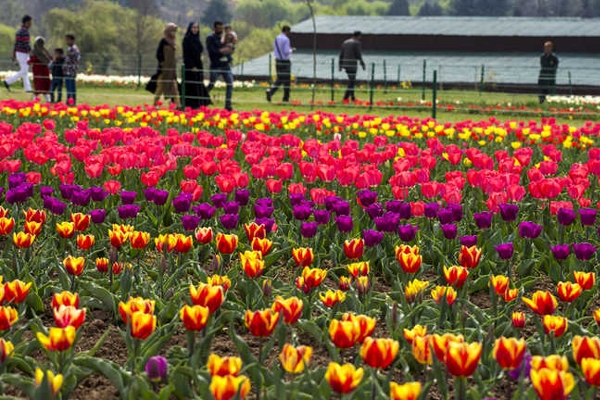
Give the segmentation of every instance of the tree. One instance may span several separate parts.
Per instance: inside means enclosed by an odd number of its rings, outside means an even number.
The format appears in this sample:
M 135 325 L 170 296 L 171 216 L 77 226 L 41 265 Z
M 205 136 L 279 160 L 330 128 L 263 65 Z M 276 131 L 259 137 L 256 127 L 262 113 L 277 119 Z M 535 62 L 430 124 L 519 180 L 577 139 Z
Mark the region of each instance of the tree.
M 232 18 L 232 14 L 230 11 L 226 0 L 211 0 L 208 4 L 208 6 L 205 11 L 201 20 L 203 23 L 212 27 L 214 22 L 218 20 L 225 22 L 230 22 Z
M 145 46 L 150 39 L 155 43 L 156 38 L 150 38 L 146 35 L 148 28 L 152 22 L 153 17 L 157 16 L 158 9 L 154 0 L 129 0 L 129 7 L 133 9 L 137 14 L 137 18 L 135 18 L 135 30 L 136 52 L 137 54 L 141 54 Z
M 504 16 L 508 14 L 510 10 L 509 0 L 478 0 L 477 5 L 477 9 L 481 11 L 478 15 L 494 16 Z
M 432 4 L 428 3 L 430 2 L 425 2 L 421 7 L 418 12 L 419 17 L 420 16 L 440 16 L 444 15 L 444 12 L 441 6 L 436 2 Z
M 388 11 L 387 15 L 394 15 L 398 16 L 403 15 L 410 15 L 409 8 L 408 0 L 393 0 L 391 5 Z
M 480 11 L 477 6 L 475 0 L 450 0 L 450 9 L 452 14 L 458 16 L 467 16 L 480 15 Z

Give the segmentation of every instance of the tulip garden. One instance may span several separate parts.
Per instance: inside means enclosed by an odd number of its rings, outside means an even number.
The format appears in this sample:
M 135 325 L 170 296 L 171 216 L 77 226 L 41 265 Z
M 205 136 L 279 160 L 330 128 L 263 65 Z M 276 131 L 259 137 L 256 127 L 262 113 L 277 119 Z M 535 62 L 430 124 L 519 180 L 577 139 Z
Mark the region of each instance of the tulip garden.
M 1 101 L 0 106 L 0 394 L 19 398 L 240 399 L 593 399 L 600 384 L 600 298 L 596 281 L 600 232 L 597 213 L 600 202 L 600 124 L 563 125 L 550 118 L 537 121 L 471 120 L 453 123 L 407 117 L 261 111 L 231 112 L 215 109 L 177 111 L 169 108 L 47 105 L 31 102 Z

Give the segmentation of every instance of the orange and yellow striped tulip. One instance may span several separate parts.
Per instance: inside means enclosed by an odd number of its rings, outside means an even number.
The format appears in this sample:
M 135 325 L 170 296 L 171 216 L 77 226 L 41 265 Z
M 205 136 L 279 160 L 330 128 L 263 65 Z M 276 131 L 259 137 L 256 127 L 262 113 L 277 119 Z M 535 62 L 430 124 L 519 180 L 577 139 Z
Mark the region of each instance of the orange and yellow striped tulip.
M 155 301 L 153 300 L 145 299 L 141 297 L 134 297 L 136 298 L 130 296 L 127 302 L 119 302 L 119 312 L 124 323 L 126 324 L 130 323 L 131 315 L 136 312 L 141 312 L 147 314 L 153 314 L 155 307 Z
M 200 282 L 197 288 L 192 285 L 189 286 L 190 297 L 193 304 L 202 306 L 208 308 L 211 314 L 215 312 L 221 305 L 225 299 L 224 288 L 220 285 L 215 285 L 207 284 Z
M 365 276 L 369 274 L 370 270 L 370 265 L 369 261 L 362 261 L 360 262 L 356 262 L 349 264 L 346 266 L 348 271 L 352 277 L 357 278 L 360 276 Z
M 539 291 L 534 292 L 531 299 L 525 297 L 521 297 L 523 301 L 531 310 L 540 315 L 546 315 L 553 314 L 558 304 L 557 300 L 550 292 L 538 290 Z
M 214 375 L 212 378 L 209 388 L 215 400 L 230 400 L 235 398 L 242 400 L 247 396 L 251 388 L 250 380 L 244 375 L 235 376 L 229 375 L 222 376 Z
M 381 338 L 375 339 L 371 337 L 366 337 L 362 345 L 360 351 L 360 355 L 366 364 L 373 368 L 387 368 L 394 360 L 399 350 L 399 343 L 393 339 Z
M 434 301 L 439 305 L 445 299 L 446 303 L 450 306 L 454 303 L 457 297 L 457 293 L 455 289 L 451 286 L 437 286 L 431 291 L 431 295 Z
M 143 249 L 149 244 L 150 240 L 150 233 L 142 231 L 133 231 L 130 236 L 129 239 L 132 248 L 137 249 Z
M 596 280 L 596 276 L 595 272 L 574 271 L 574 276 L 575 282 L 579 284 L 583 290 L 589 290 L 593 288 Z
M 364 239 L 360 238 L 355 238 L 353 239 L 344 241 L 343 246 L 344 253 L 346 257 L 351 260 L 358 260 L 363 256 L 364 252 Z
M 262 239 L 256 237 L 251 241 L 251 246 L 252 250 L 261 252 L 263 256 L 266 256 L 270 252 L 273 245 L 272 241 L 266 238 Z
M 356 389 L 362 380 L 364 373 L 363 368 L 357 368 L 352 364 L 348 363 L 343 365 L 334 362 L 330 362 L 325 374 L 325 378 L 333 391 L 339 394 L 344 394 L 349 393 Z
M 78 248 L 82 250 L 86 250 L 90 248 L 94 245 L 95 241 L 95 239 L 94 235 L 90 234 L 85 235 L 83 234 L 79 234 L 76 239 L 76 241 Z
M 428 365 L 433 365 L 433 355 L 432 350 L 433 340 L 433 336 L 429 335 L 423 336 L 414 336 L 411 347 L 412 353 L 416 361 L 421 364 Z
M 53 314 L 55 322 L 58 328 L 63 328 L 71 326 L 77 329 L 82 325 L 85 320 L 86 312 L 82 309 L 78 309 L 72 306 L 66 306 L 62 305 L 57 308 L 53 308 Z
M 247 276 L 252 279 L 260 277 L 263 273 L 265 269 L 265 263 L 262 257 L 262 253 L 255 251 L 248 251 L 239 254 L 242 268 Z
M 422 255 L 419 254 L 420 249 L 417 245 L 411 246 L 403 244 L 396 247 L 395 252 L 396 258 L 400 265 L 403 271 L 407 273 L 416 273 L 420 269 L 422 262 Z
M 447 352 L 449 348 L 450 343 L 464 343 L 464 339 L 463 335 L 457 335 L 450 333 L 445 333 L 441 335 L 437 334 L 432 334 L 432 347 L 435 355 L 437 359 L 441 362 L 445 362 Z
M 175 250 L 179 253 L 186 253 L 190 251 L 192 249 L 193 245 L 193 240 L 192 236 L 180 234 L 175 234 L 176 240 L 175 246 Z
M 530 373 L 530 379 L 533 386 L 540 399 L 543 400 L 566 399 L 575 386 L 575 381 L 573 375 L 566 371 L 547 368 L 542 368 L 538 370 L 532 369 Z
M 270 336 L 275 328 L 279 319 L 280 314 L 268 308 L 268 309 L 253 311 L 247 310 L 245 314 L 245 326 L 253 336 L 262 337 Z
M 482 353 L 482 344 L 477 342 L 467 344 L 469 343 L 450 342 L 446 353 L 445 362 L 446 367 L 449 373 L 454 376 L 465 377 L 472 375 L 477 367 Z
M 13 233 L 13 242 L 17 247 L 22 248 L 29 248 L 33 243 L 36 237 L 37 236 L 27 233 L 23 232 L 19 232 L 17 233 Z
M 36 387 L 41 386 L 45 378 L 46 379 L 53 395 L 51 396 L 55 397 L 59 392 L 62 386 L 63 382 L 63 375 L 59 374 L 54 374 L 51 370 L 47 370 L 44 374 L 44 371 L 36 367 L 35 374 L 35 383 Z
M 78 309 L 80 300 L 78 293 L 72 293 L 68 291 L 64 291 L 59 293 L 55 293 L 53 296 L 51 305 L 53 309 L 60 307 L 61 305 L 68 306 L 72 306 Z
M 287 342 L 283 347 L 283 348 L 279 356 L 279 359 L 285 371 L 291 374 L 295 374 L 303 372 L 305 368 L 309 363 L 312 356 L 313 349 L 309 346 L 301 346 L 295 347 Z
M 525 325 L 525 314 L 522 312 L 518 312 L 516 311 L 511 314 L 511 318 L 512 324 L 515 328 L 520 329 L 524 327 Z
M 508 338 L 502 336 L 495 340 L 493 351 L 493 357 L 503 369 L 509 370 L 517 368 L 522 364 L 526 349 L 526 343 L 524 339 Z
M 418 279 L 414 279 L 411 281 L 409 281 L 405 288 L 405 297 L 408 303 L 414 302 L 416 298 L 420 295 L 429 284 L 429 281 L 422 281 Z
M 325 293 L 319 293 L 319 297 L 325 307 L 331 308 L 339 303 L 344 302 L 346 296 L 344 292 L 340 290 L 333 291 L 328 289 Z
M 581 286 L 577 283 L 565 282 L 559 282 L 557 285 L 557 293 L 560 300 L 564 302 L 572 302 L 576 300 L 581 294 L 583 290 Z
M 238 236 L 234 234 L 224 234 L 219 232 L 216 236 L 216 241 L 217 251 L 222 254 L 232 254 L 237 247 L 238 241 Z
M 420 336 L 422 337 L 426 335 L 427 333 L 427 328 L 428 327 L 417 324 L 411 329 L 406 329 L 406 327 L 403 331 L 404 335 L 404 337 L 410 345 L 411 344 L 416 336 Z
M 41 332 L 37 332 L 36 336 L 41 345 L 49 351 L 63 351 L 69 349 L 74 343 L 76 336 L 76 328 L 72 326 L 68 326 L 63 328 L 57 327 L 53 327 L 49 328 L 49 335 L 47 336 Z
M 63 260 L 63 264 L 68 274 L 77 276 L 82 274 L 84 269 L 85 263 L 85 257 L 76 257 L 69 255 Z
M 19 303 L 23 302 L 26 298 L 32 285 L 32 282 L 26 283 L 17 279 L 12 281 L 4 283 L 4 293 L 3 302 L 10 302 Z
M 469 247 L 462 245 L 460 249 L 459 258 L 459 264 L 464 267 L 470 269 L 475 268 L 479 264 L 482 254 L 482 250 L 476 246 Z
M 421 383 L 417 381 L 413 382 L 409 382 L 404 384 L 398 384 L 394 382 L 390 382 L 390 400 L 417 400 L 421 392 Z
M 584 358 L 589 358 L 600 359 L 600 338 L 595 336 L 594 337 L 575 335 L 572 340 L 572 347 L 573 357 L 576 362 L 579 366 Z
M 0 217 L 0 236 L 8 236 L 12 231 L 14 227 L 15 223 L 15 222 L 14 218 L 2 217 Z
M 279 312 L 283 317 L 284 323 L 289 324 L 293 324 L 297 322 L 302 315 L 303 307 L 303 301 L 297 297 L 284 298 L 280 296 L 277 296 L 272 306 L 272 310 L 275 312 Z
M 142 311 L 135 311 L 129 316 L 130 322 L 130 333 L 133 338 L 144 340 L 152 334 L 156 328 L 156 322 L 157 324 L 156 316 L 152 314 L 148 314 Z
M 227 291 L 231 286 L 231 281 L 229 277 L 225 275 L 215 275 L 217 274 L 210 276 L 207 277 L 207 284 L 214 286 L 220 286 L 222 287 L 224 292 L 228 292 Z
M 569 365 L 568 359 L 564 356 L 560 356 L 553 354 L 555 355 L 543 356 L 533 356 L 530 362 L 531 368 L 533 370 L 538 370 L 546 368 L 555 370 L 568 371 Z
M 591 385 L 596 387 L 600 386 L 600 359 L 592 358 L 584 358 L 581 362 L 581 367 L 583 375 L 587 383 Z
M 255 238 L 262 239 L 266 238 L 266 228 L 264 224 L 256 224 L 256 222 L 252 222 L 244 224 L 244 229 L 246 233 L 247 237 L 249 243 L 253 243 L 252 242 Z
M 292 257 L 297 267 L 307 267 L 311 265 L 314 260 L 314 254 L 312 248 L 306 248 L 300 247 L 302 248 L 292 248 Z
M 75 231 L 73 222 L 65 221 L 64 222 L 56 223 L 56 230 L 60 237 L 67 239 L 72 237 L 73 236 Z
M 180 311 L 180 319 L 183 323 L 186 330 L 191 331 L 200 331 L 205 328 L 209 318 L 210 313 L 209 308 L 197 305 L 190 306 L 185 304 Z
M 213 238 L 213 231 L 211 227 L 197 227 L 194 233 L 194 236 L 199 243 L 203 244 L 207 244 L 211 242 Z
M 462 287 L 466 281 L 469 274 L 469 270 L 465 267 L 453 265 L 449 267 L 444 266 L 443 269 L 445 278 L 448 285 L 456 287 L 458 289 Z
M 358 341 L 360 334 L 360 327 L 358 321 L 352 320 L 341 321 L 336 319 L 332 319 L 329 326 L 329 336 L 333 344 L 338 348 L 349 348 L 354 346 Z
M 209 356 L 207 363 L 207 368 L 211 376 L 227 376 L 225 375 L 237 376 L 241 370 L 242 366 L 242 361 L 240 357 L 230 356 L 221 357 L 213 353 L 212 352 Z
M 10 341 L 5 340 L 4 338 L 0 338 L 0 365 L 5 364 L 6 360 L 13 356 L 14 346 Z
M 18 314 L 17 310 L 12 307 L 8 306 L 0 306 L 0 331 L 4 331 L 9 329 L 13 324 L 17 322 L 18 318 Z
M 118 230 L 112 229 L 114 230 L 108 230 L 108 234 L 110 242 L 110 243 L 113 247 L 118 248 L 120 247 L 128 241 L 130 233 L 117 229 Z
M 354 321 L 358 323 L 359 331 L 359 335 L 357 341 L 358 343 L 362 343 L 366 337 L 371 336 L 375 329 L 376 323 L 376 319 L 362 314 L 355 314 L 347 312 L 343 314 L 341 320 L 344 321 Z
M 71 212 L 70 217 L 71 222 L 73 222 L 75 231 L 81 232 L 86 230 L 87 229 L 89 225 L 91 220 L 91 216 L 87 214 L 77 213 L 72 213 Z
M 568 322 L 567 318 L 561 316 L 545 315 L 543 317 L 543 322 L 544 330 L 546 334 L 551 334 L 555 337 L 559 337 L 563 335 L 566 331 L 568 327 Z
M 491 284 L 493 288 L 495 293 L 499 296 L 503 296 L 506 291 L 509 290 L 510 280 L 507 276 L 503 275 L 492 275 L 490 279 L 490 284 Z
M 43 224 L 35 221 L 25 221 L 24 226 L 24 232 L 32 235 L 37 236 L 41 233 L 42 225 Z
M 34 221 L 42 224 L 45 223 L 47 214 L 44 210 L 35 210 L 30 208 L 29 207 L 27 211 L 23 210 L 23 211 L 26 221 Z

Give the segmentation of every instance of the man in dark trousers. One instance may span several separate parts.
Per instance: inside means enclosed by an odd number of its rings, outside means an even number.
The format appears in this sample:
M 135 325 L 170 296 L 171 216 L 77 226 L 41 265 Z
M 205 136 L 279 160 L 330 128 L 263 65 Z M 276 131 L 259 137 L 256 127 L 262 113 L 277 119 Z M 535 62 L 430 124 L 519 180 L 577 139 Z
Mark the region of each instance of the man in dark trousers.
M 26 92 L 31 92 L 32 90 L 30 81 L 28 76 L 29 70 L 29 58 L 31 50 L 29 30 L 32 24 L 32 17 L 26 14 L 22 19 L 22 27 L 16 32 L 15 42 L 13 50 L 13 60 L 19 65 L 19 71 L 15 74 L 3 81 L 3 84 L 6 89 L 10 91 L 10 85 L 21 79 Z
M 291 46 L 290 39 L 291 29 L 288 25 L 282 27 L 282 33 L 277 36 L 274 41 L 274 51 L 276 62 L 276 67 L 277 79 L 273 86 L 266 91 L 266 95 L 267 101 L 271 101 L 273 95 L 277 90 L 279 86 L 283 85 L 284 92 L 282 102 L 289 102 L 291 77 L 291 65 L 290 56 L 294 49 Z
M 343 42 L 339 58 L 339 70 L 345 69 L 348 76 L 348 85 L 344 97 L 344 102 L 355 101 L 355 97 L 354 88 L 356 79 L 357 67 L 359 61 L 364 71 L 366 67 L 362 58 L 361 39 L 362 35 L 360 31 L 355 31 L 352 37 Z
M 544 52 L 540 58 L 540 70 L 538 82 L 540 92 L 539 99 L 540 104 L 544 103 L 546 99 L 546 95 L 555 93 L 556 78 L 556 74 L 559 62 L 558 58 L 553 52 L 554 44 L 550 41 L 544 42 Z
M 222 76 L 226 84 L 226 92 L 225 109 L 231 111 L 232 107 L 231 101 L 233 86 L 233 77 L 230 65 L 230 61 L 231 47 L 226 43 L 221 40 L 223 32 L 223 22 L 219 21 L 215 21 L 213 25 L 214 31 L 206 38 L 206 45 L 210 61 L 209 84 L 206 91 L 210 92 L 214 88 L 214 84 L 219 76 Z

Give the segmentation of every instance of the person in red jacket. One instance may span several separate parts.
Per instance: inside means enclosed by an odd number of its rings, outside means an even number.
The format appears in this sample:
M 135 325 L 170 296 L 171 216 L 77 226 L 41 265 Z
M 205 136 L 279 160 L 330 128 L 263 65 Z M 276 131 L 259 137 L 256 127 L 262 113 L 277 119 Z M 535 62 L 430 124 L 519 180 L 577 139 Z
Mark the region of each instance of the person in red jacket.
M 42 95 L 45 101 L 50 102 L 50 85 L 51 85 L 49 64 L 52 62 L 52 57 L 45 47 L 45 39 L 42 37 L 36 37 L 34 43 L 33 49 L 32 49 L 29 62 L 32 66 L 33 77 L 34 95 L 36 97 Z

